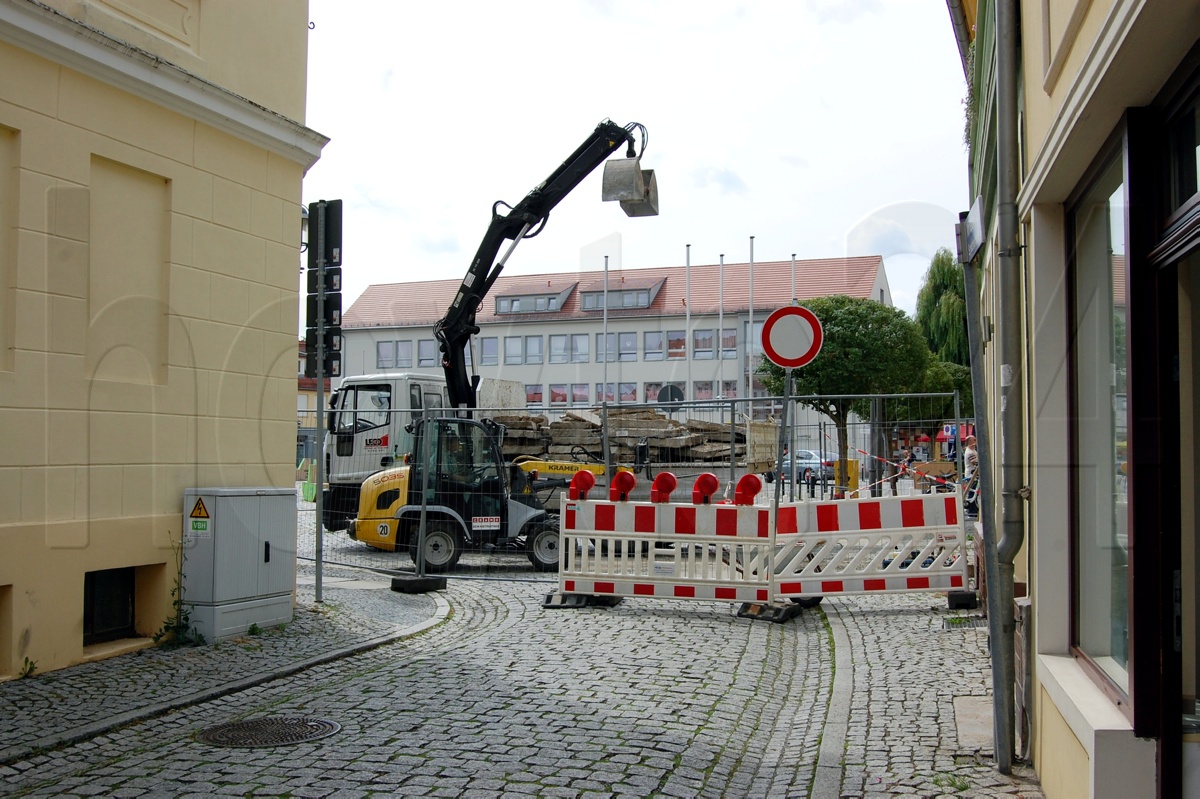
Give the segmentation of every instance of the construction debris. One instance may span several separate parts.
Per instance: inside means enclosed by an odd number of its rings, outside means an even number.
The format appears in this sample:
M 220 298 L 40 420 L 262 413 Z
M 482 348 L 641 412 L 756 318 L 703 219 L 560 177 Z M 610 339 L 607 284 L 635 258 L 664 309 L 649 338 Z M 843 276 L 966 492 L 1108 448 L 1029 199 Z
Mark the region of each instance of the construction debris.
M 645 444 L 652 463 L 665 464 L 728 462 L 732 457 L 755 472 L 766 468 L 773 461 L 778 429 L 774 422 L 740 420 L 732 425 L 693 419 L 678 420 L 659 410 L 611 408 L 607 410 L 610 452 L 617 463 L 632 463 L 635 458 L 635 446 Z M 519 412 L 509 412 L 491 417 L 506 428 L 502 454 L 506 459 L 522 455 L 543 456 L 557 460 L 602 460 L 603 440 L 603 419 L 601 413 L 590 409 L 571 409 L 557 421 L 549 422 L 545 416 Z

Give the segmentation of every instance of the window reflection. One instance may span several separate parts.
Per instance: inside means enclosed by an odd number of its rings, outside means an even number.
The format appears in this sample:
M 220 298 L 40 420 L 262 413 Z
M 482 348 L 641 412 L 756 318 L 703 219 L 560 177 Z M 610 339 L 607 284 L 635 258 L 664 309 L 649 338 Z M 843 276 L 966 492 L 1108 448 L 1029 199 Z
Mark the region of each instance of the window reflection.
M 1129 537 L 1126 495 L 1128 432 L 1126 421 L 1126 287 L 1123 162 L 1116 157 L 1072 215 L 1075 249 L 1073 263 L 1074 300 L 1073 339 L 1075 504 L 1073 508 L 1075 582 L 1072 587 L 1075 645 L 1124 691 L 1128 691 L 1129 630 L 1128 553 L 1133 543 Z

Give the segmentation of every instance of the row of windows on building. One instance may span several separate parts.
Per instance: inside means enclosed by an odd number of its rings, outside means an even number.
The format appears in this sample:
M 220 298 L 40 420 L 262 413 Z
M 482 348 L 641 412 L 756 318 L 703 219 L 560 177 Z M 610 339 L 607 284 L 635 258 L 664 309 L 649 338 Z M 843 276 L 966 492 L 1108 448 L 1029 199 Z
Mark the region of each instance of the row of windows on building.
M 479 365 L 483 366 L 506 365 L 554 363 L 586 363 L 592 360 L 591 333 L 491 337 L 480 337 L 479 342 Z M 688 336 L 684 330 L 672 331 L 646 331 L 640 335 L 636 332 L 595 333 L 594 362 L 643 361 L 686 359 L 689 355 Z M 436 341 L 432 339 L 418 340 L 415 363 L 412 340 L 377 341 L 376 369 L 436 367 L 440 362 Z M 691 358 L 695 360 L 717 360 L 717 329 L 694 329 L 691 333 Z M 732 360 L 738 357 L 736 329 L 726 328 L 721 331 L 719 358 Z
M 586 311 L 603 310 L 607 306 L 611 308 L 648 308 L 657 292 L 657 288 L 651 289 L 616 290 L 593 292 L 582 292 L 580 296 L 580 307 Z M 558 294 L 503 296 L 497 298 L 495 306 L 497 314 L 533 313 L 559 311 L 561 302 L 570 292 L 569 290 Z
M 686 385 L 683 381 L 642 382 L 639 396 L 639 384 L 635 382 L 583 383 L 550 383 L 546 393 L 542 384 L 525 384 L 526 404 L 533 407 L 565 405 L 580 406 L 590 406 L 604 402 L 613 403 L 627 403 L 667 401 L 679 401 L 685 398 Z M 706 380 L 693 382 L 693 400 L 711 400 L 719 398 L 737 398 L 739 391 L 740 382 L 736 380 L 719 381 Z

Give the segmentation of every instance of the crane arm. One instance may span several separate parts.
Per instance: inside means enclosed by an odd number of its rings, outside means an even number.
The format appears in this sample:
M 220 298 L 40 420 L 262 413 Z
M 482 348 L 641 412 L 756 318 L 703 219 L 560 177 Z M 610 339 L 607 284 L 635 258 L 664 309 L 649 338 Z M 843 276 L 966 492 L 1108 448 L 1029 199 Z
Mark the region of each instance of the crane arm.
M 504 203 L 498 202 L 493 205 L 491 221 L 460 287 L 446 314 L 433 328 L 438 342 L 451 406 L 455 408 L 475 408 L 478 376 L 471 378 L 467 372 L 465 351 L 471 336 L 480 331 L 475 322 L 476 312 L 501 272 L 510 254 L 520 240 L 534 236 L 541 231 L 551 210 L 569 193 L 623 144 L 627 144 L 627 158 L 635 157 L 632 130 L 636 127 L 643 131 L 643 150 L 645 146 L 645 129 L 635 124 L 623 127 L 605 119 L 592 133 L 548 178 L 532 190 L 516 205 L 501 213 L 500 208 Z M 495 260 L 506 240 L 513 241 L 502 258 Z

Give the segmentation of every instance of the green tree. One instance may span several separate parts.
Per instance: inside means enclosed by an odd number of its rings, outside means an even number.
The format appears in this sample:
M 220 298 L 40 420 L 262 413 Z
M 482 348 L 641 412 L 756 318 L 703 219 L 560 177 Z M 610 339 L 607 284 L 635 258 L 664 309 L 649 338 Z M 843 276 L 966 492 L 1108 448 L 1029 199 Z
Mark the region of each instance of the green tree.
M 802 402 L 832 419 L 837 429 L 839 459 L 846 460 L 848 451 L 847 421 L 851 412 L 867 415 L 867 402 L 853 399 L 848 395 L 899 393 L 921 390 L 931 355 L 918 327 L 904 312 L 872 300 L 835 295 L 807 300 L 804 305 L 820 319 L 824 335 L 822 349 L 812 363 L 793 371 L 796 396 L 815 397 Z M 783 369 L 764 359 L 758 370 L 765 386 L 775 395 L 783 394 L 785 374 Z
M 968 366 L 970 362 L 966 314 L 964 274 L 962 267 L 948 249 L 940 248 L 934 255 L 918 295 L 916 310 L 916 320 L 930 351 L 943 361 Z

